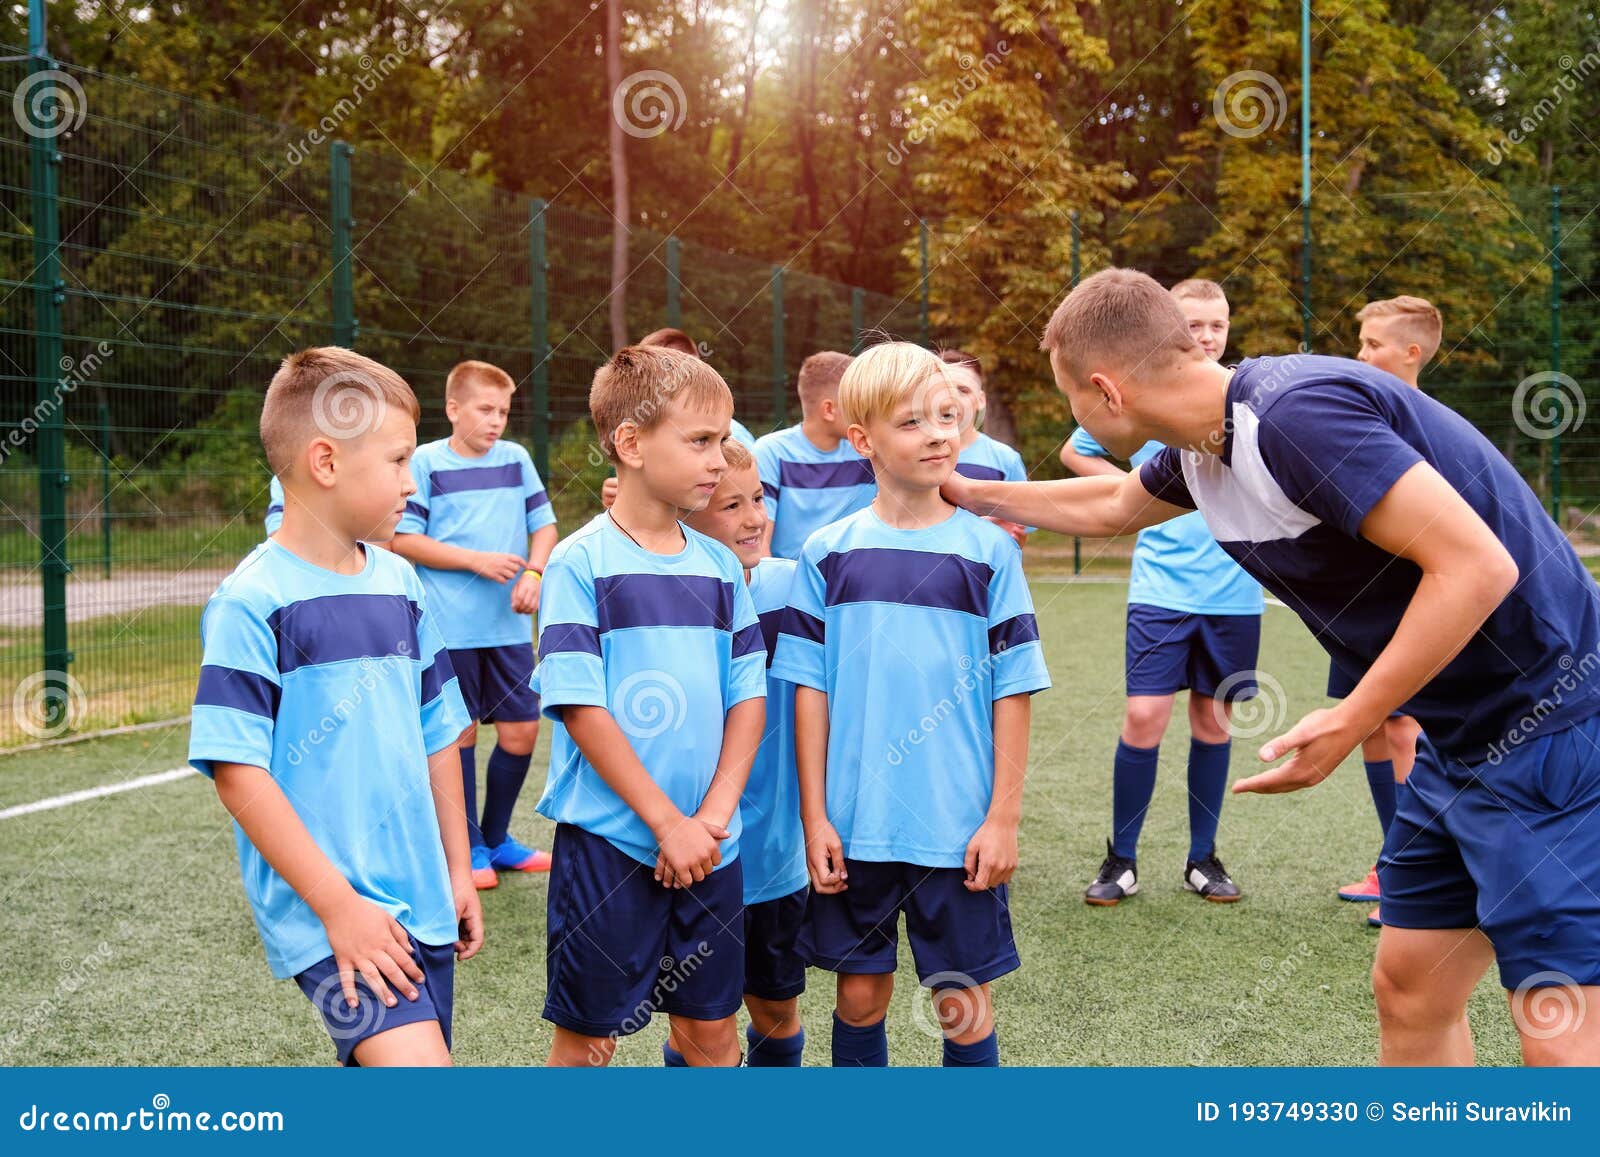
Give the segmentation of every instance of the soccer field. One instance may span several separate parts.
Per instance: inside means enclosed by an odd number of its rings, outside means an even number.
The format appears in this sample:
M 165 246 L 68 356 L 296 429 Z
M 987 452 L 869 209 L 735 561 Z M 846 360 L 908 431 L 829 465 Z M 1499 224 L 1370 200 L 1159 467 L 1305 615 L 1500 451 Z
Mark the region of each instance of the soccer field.
M 1180 887 L 1188 833 L 1184 773 L 1188 742 L 1181 700 L 1163 749 L 1162 775 L 1140 847 L 1141 893 L 1114 910 L 1084 906 L 1081 891 L 1100 862 L 1110 823 L 1110 755 L 1121 719 L 1123 584 L 1037 581 L 1032 586 L 1054 687 L 1034 699 L 1031 760 L 1012 913 L 1024 968 L 995 984 L 1003 1064 L 1354 1065 L 1376 1062 L 1376 1029 L 1368 978 L 1377 932 L 1365 928 L 1366 905 L 1339 903 L 1333 889 L 1363 873 L 1376 852 L 1378 828 L 1357 757 L 1317 789 L 1288 797 L 1229 797 L 1217 849 L 1246 896 L 1236 905 L 1209 905 Z M 0 987 L 0 1064 L 332 1064 L 332 1045 L 294 984 L 272 982 L 241 889 L 229 820 L 207 782 L 193 777 L 0 820 L 0 937 L 6 946 L 7 983 Z M 500 888 L 483 895 L 489 944 L 457 972 L 455 1059 L 466 1066 L 542 1063 L 551 1033 L 543 1019 L 545 878 L 502 875 Z M 181 726 L 0 758 L 0 809 L 182 766 L 188 731 Z M 1263 699 L 1241 723 L 1233 776 L 1247 774 L 1259 743 L 1323 701 L 1327 661 L 1291 612 L 1269 606 L 1262 636 Z M 902 935 L 902 966 L 889 1020 L 892 1065 L 937 1065 L 941 1055 L 927 997 L 917 986 Z M 1480 1063 L 1514 1063 L 1519 1059 L 1501 991 L 1491 975 L 1473 1001 Z M 832 978 L 813 969 L 804 1003 L 807 1064 L 827 1064 Z M 527 843 L 548 847 L 551 826 L 533 813 L 549 749 L 544 736 L 512 831 Z M 659 1065 L 664 1019 L 621 1046 L 618 1064 Z

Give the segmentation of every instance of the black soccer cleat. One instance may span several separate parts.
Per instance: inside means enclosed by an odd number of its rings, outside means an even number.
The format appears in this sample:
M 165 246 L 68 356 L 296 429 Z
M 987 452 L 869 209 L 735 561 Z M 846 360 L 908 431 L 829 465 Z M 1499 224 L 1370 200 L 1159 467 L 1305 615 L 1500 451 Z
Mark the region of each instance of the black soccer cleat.
M 1229 876 L 1213 850 L 1199 861 L 1191 860 L 1186 862 L 1184 873 L 1184 886 L 1186 890 L 1196 893 L 1208 901 L 1219 903 L 1237 902 L 1241 897 L 1241 890 Z
M 1085 891 L 1085 903 L 1096 906 L 1114 906 L 1124 899 L 1137 893 L 1138 889 L 1135 860 L 1117 855 L 1108 839 L 1106 847 L 1107 856 L 1094 879 Z

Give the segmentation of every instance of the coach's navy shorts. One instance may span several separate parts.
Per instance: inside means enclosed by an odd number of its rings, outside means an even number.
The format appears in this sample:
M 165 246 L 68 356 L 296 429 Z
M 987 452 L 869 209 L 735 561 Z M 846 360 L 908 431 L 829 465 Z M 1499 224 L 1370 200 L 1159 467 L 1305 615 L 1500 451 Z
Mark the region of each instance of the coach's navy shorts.
M 1481 927 L 1495 948 L 1503 986 L 1510 989 L 1550 973 L 1552 982 L 1600 985 L 1600 731 L 1600 717 L 1594 717 L 1549 735 L 1536 734 L 1515 747 L 1503 743 L 1489 761 L 1468 766 L 1441 754 L 1422 736 L 1415 768 L 1399 790 L 1399 805 L 1378 863 L 1384 925 L 1401 928 L 1458 929 Z
M 1342 699 L 1352 693 L 1359 679 L 1350 675 L 1336 663 L 1330 660 L 1329 672 L 1326 693 L 1329 698 Z M 1400 709 L 1390 713 L 1388 719 L 1402 718 L 1406 713 Z
M 547 907 L 547 995 L 542 1017 L 564 1028 L 591 1037 L 623 1036 L 639 1031 L 657 1013 L 714 1021 L 732 1015 L 741 1007 L 744 988 L 743 866 L 737 859 L 688 889 L 667 889 L 653 878 L 652 870 L 598 836 L 572 825 L 558 824 L 554 835 Z
M 468 713 L 477 722 L 515 722 L 538 721 L 540 713 L 539 698 L 530 685 L 535 663 L 532 643 L 495 647 L 451 649 L 449 654 Z
M 874 862 L 846 858 L 847 888 L 838 894 L 812 893 L 799 943 L 800 953 L 810 964 L 840 974 L 882 974 L 896 971 L 898 916 L 905 913 L 908 938 L 921 984 L 934 989 L 974 987 L 1020 968 L 1009 915 L 1007 886 L 1001 885 L 983 892 L 968 892 L 963 868 L 933 868 L 901 862 Z
M 397 1004 L 388 1008 L 374 995 L 360 972 L 354 978 L 359 1005 L 351 1010 L 344 999 L 335 959 L 331 954 L 296 975 L 294 980 L 323 1017 L 324 1024 L 334 1043 L 340 1064 L 359 1067 L 352 1052 L 362 1041 L 402 1025 L 433 1020 L 438 1022 L 448 1050 L 452 1040 L 454 945 L 433 946 L 421 944 L 408 934 L 413 958 L 424 972 L 424 982 L 417 985 L 418 997 L 414 1002 L 389 983 Z
M 806 916 L 809 888 L 804 887 L 794 893 L 746 906 L 744 924 L 745 993 L 768 1001 L 780 1001 L 799 996 L 805 989 L 805 962 L 796 949 L 797 940 Z
M 1164 695 L 1187 689 L 1228 703 L 1253 698 L 1258 691 L 1254 673 L 1259 650 L 1261 617 L 1257 615 L 1204 615 L 1177 611 L 1131 602 L 1127 608 L 1125 663 L 1127 695 Z

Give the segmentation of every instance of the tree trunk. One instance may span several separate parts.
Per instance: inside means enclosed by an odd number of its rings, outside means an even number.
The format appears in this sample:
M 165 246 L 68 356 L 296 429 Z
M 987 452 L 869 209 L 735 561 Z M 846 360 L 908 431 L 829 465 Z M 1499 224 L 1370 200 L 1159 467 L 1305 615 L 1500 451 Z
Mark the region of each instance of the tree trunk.
M 613 223 L 610 303 L 610 326 L 613 352 L 627 345 L 626 285 L 629 265 L 628 233 L 631 214 L 629 204 L 629 181 L 623 126 L 608 102 L 610 164 L 612 181 Z M 609 94 L 617 94 L 623 82 L 621 52 L 622 15 L 621 0 L 606 0 L 605 56 Z

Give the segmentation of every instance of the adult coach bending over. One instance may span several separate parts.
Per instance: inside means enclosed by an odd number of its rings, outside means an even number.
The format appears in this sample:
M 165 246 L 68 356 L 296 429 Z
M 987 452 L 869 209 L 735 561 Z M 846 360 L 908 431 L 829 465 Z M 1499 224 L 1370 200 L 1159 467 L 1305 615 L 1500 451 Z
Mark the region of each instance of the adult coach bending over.
M 1076 420 L 1113 454 L 1126 458 L 1152 438 L 1169 447 L 1130 475 L 1028 483 L 951 479 L 946 495 L 973 511 L 1082 537 L 1122 535 L 1199 508 L 1222 548 L 1298 614 L 1342 668 L 1364 674 L 1350 695 L 1331 709 L 1313 711 L 1260 750 L 1264 762 L 1290 756 L 1282 765 L 1235 784 L 1235 791 L 1288 792 L 1318 784 L 1400 705 L 1421 722 L 1443 759 L 1408 779 L 1379 863 L 1384 919 L 1373 976 L 1381 1029 L 1380 1058 L 1386 1064 L 1469 1064 L 1474 1056 L 1466 1004 L 1480 976 L 1497 960 L 1528 1063 L 1600 1064 L 1600 809 L 1600 594 L 1566 540 L 1503 456 L 1463 418 L 1426 396 L 1356 361 L 1300 354 L 1247 360 L 1233 370 L 1205 358 L 1169 293 L 1145 274 L 1113 268 L 1086 279 L 1056 310 L 1041 341 Z M 1572 1013 L 1553 1025 L 1539 1015 L 1560 1008 Z

